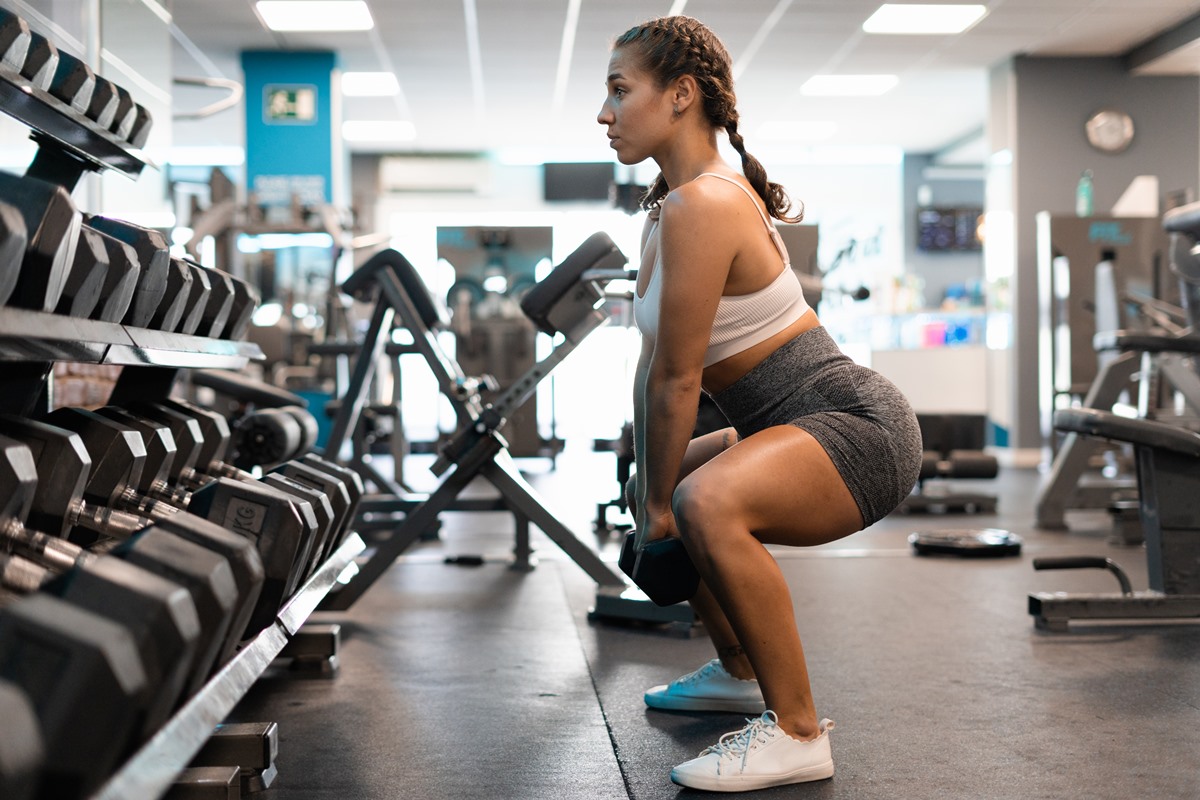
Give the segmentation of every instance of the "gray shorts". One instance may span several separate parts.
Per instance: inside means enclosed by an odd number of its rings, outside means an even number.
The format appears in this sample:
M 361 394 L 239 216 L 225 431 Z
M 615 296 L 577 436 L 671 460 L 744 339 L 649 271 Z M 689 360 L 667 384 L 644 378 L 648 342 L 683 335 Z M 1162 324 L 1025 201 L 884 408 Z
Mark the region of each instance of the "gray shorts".
M 922 459 L 922 439 L 915 414 L 904 396 L 889 380 L 845 356 L 823 327 L 818 326 L 788 342 L 733 384 L 711 397 L 743 439 L 773 425 L 793 424 L 811 434 L 826 451 L 858 505 L 866 528 L 891 512 L 910 494 L 918 477 Z

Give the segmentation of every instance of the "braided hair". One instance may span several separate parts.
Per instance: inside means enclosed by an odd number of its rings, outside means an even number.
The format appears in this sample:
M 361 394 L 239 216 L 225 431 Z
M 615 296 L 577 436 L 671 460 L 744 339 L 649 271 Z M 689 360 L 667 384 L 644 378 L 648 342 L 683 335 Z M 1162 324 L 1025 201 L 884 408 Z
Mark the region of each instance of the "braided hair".
M 644 70 L 654 76 L 661 88 L 684 75 L 692 75 L 697 82 L 703 102 L 703 112 L 711 124 L 726 131 L 731 145 L 741 156 L 743 174 L 765 203 L 767 211 L 771 216 L 785 222 L 799 222 L 803 216 L 802 204 L 798 214 L 788 216 L 793 204 L 781 185 L 768 181 L 766 171 L 760 162 L 746 151 L 743 138 L 738 130 L 739 116 L 733 84 L 731 59 L 723 43 L 710 29 L 695 19 L 685 16 L 672 16 L 653 19 L 630 29 L 615 40 L 613 49 L 624 48 L 635 54 Z M 669 191 L 664 178 L 660 172 L 641 201 L 642 208 L 647 211 L 658 205 Z

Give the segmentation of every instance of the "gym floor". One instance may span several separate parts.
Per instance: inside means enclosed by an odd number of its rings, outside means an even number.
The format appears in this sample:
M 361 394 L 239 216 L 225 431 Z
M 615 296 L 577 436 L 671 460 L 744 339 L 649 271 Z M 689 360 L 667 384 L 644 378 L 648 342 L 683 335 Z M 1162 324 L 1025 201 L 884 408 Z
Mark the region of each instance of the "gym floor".
M 1035 572 L 1029 562 L 1038 555 L 1110 556 L 1127 570 L 1136 590 L 1146 588 L 1144 551 L 1109 543 L 1111 526 L 1104 512 L 1072 511 L 1068 533 L 1034 530 L 1033 503 L 1042 475 L 1034 470 L 1005 468 L 997 480 L 960 482 L 961 487 L 998 496 L 996 514 L 892 516 L 841 542 L 808 550 L 778 550 L 779 560 L 791 586 L 820 714 L 837 722 L 832 738 L 837 774 L 832 780 L 747 794 L 751 796 L 825 799 L 966 798 L 1200 798 L 1200 624 L 1074 624 L 1066 634 L 1038 631 L 1027 611 L 1027 594 L 1040 591 L 1115 592 L 1116 580 L 1104 571 Z M 260 800 L 325 799 L 651 800 L 702 795 L 670 783 L 669 769 L 744 724 L 743 715 L 658 712 L 643 706 L 643 689 L 696 668 L 713 656 L 706 639 L 695 632 L 588 620 L 596 584 L 535 530 L 539 564 L 531 573 L 508 568 L 513 541 L 511 516 L 479 512 L 446 514 L 440 539 L 415 545 L 349 612 L 316 614 L 314 621 L 342 624 L 341 671 L 335 680 L 300 679 L 279 668 L 268 672 L 236 709 L 231 720 L 279 723 L 278 777 Z M 592 533 L 597 503 L 615 496 L 616 484 L 612 455 L 565 452 L 553 471 L 546 460 L 521 461 L 549 509 L 607 558 L 616 558 L 618 537 Z M 906 542 L 911 531 L 988 527 L 1008 529 L 1026 540 L 1020 557 L 981 559 L 915 556 Z M 446 556 L 483 555 L 482 566 L 447 564 Z M 405 469 L 410 481 L 428 473 L 419 463 Z

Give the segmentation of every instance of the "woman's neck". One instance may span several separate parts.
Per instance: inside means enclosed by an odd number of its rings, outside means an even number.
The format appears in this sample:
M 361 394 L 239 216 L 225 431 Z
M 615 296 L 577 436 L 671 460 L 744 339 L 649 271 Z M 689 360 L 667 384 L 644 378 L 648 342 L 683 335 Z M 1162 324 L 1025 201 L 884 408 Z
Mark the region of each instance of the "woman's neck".
M 705 172 L 727 169 L 728 165 L 720 155 L 716 143 L 715 131 L 709 136 L 704 138 L 696 137 L 681 137 L 674 148 L 663 157 L 655 159 L 670 191 L 694 179 Z

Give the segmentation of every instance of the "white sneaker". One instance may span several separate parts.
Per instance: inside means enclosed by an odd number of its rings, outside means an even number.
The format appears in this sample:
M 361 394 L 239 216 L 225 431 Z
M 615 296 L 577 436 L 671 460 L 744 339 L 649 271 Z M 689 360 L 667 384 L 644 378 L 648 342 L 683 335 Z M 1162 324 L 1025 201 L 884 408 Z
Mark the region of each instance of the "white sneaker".
M 765 703 L 757 680 L 746 680 L 734 678 L 723 666 L 719 659 L 713 659 L 698 670 L 683 676 L 669 684 L 656 686 L 646 691 L 644 698 L 648 707 L 665 710 L 722 711 L 742 713 L 761 713 L 765 708 Z
M 723 735 L 717 744 L 708 748 L 698 757 L 673 768 L 670 779 L 681 786 L 712 791 L 731 792 L 754 790 L 781 785 L 826 779 L 835 775 L 828 732 L 835 725 L 830 719 L 821 720 L 819 737 L 810 741 L 801 741 L 793 738 L 778 727 L 775 713 L 769 710 L 740 730 Z

